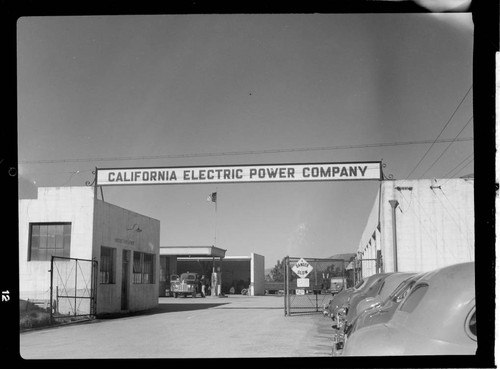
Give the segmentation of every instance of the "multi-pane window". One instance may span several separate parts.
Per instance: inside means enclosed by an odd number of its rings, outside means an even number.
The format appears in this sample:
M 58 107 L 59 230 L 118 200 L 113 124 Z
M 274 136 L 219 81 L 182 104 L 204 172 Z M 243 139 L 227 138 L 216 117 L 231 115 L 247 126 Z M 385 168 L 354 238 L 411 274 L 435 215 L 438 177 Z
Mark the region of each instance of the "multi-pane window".
M 142 253 L 137 252 L 133 252 L 133 282 L 136 283 L 142 283 Z
M 152 254 L 145 254 L 147 253 L 143 254 L 143 262 L 144 260 L 143 267 L 143 279 L 142 283 L 153 283 L 153 265 L 154 255 Z
M 150 284 L 154 283 L 154 255 L 152 254 L 137 252 L 134 251 L 133 262 L 133 282 L 136 284 Z
M 30 239 L 28 260 L 33 261 L 50 261 L 52 256 L 66 257 L 70 257 L 71 229 L 71 223 L 30 223 Z
M 115 276 L 116 254 L 116 249 L 112 248 L 101 246 L 100 268 L 100 284 L 115 284 Z

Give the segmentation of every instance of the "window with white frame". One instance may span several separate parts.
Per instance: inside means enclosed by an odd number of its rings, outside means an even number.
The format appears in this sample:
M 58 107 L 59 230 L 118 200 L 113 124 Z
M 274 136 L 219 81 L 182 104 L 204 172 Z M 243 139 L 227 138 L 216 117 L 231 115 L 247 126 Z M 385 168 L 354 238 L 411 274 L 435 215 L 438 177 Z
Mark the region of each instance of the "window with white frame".
M 29 246 L 28 261 L 50 261 L 52 256 L 64 257 L 69 258 L 70 256 L 71 230 L 71 222 L 58 222 L 56 223 L 30 223 L 29 228 Z

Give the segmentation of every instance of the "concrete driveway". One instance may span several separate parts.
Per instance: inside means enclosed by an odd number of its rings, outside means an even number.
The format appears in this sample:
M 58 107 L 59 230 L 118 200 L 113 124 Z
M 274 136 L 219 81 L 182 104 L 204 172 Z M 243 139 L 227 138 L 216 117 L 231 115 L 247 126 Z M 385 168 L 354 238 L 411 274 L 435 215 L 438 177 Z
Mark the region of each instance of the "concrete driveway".
M 112 319 L 99 319 L 89 322 L 60 327 L 20 333 L 20 353 L 22 358 L 29 359 L 146 358 L 211 358 L 274 357 L 326 357 L 331 355 L 333 329 L 331 327 L 331 319 L 324 317 L 321 313 L 296 315 L 289 317 L 284 316 L 283 297 L 269 296 L 251 296 L 231 295 L 225 298 L 160 298 L 157 308 L 131 316 Z

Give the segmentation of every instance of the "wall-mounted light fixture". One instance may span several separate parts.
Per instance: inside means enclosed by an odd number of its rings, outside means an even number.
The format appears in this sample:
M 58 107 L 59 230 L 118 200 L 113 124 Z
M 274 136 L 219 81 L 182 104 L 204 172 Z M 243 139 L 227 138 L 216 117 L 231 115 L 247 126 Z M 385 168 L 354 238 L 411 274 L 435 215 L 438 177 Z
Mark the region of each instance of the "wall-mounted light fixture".
M 127 231 L 130 231 L 135 230 L 137 232 L 142 232 L 142 229 L 137 225 L 139 224 L 135 224 L 130 228 L 127 227 Z

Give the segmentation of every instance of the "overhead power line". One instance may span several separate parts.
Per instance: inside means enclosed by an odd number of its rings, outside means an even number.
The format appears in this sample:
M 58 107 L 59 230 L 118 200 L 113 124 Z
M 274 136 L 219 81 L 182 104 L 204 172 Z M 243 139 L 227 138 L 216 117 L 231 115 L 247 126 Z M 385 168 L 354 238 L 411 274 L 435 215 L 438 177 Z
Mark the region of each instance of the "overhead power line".
M 425 144 L 432 143 L 443 143 L 457 141 L 472 141 L 473 137 L 466 137 L 468 138 L 454 139 L 426 140 L 416 141 L 398 142 L 371 144 L 349 145 L 309 148 L 281 149 L 244 151 L 228 152 L 178 154 L 149 156 L 110 157 L 92 158 L 59 159 L 49 160 L 31 160 L 19 161 L 19 164 L 49 164 L 58 163 L 81 162 L 119 161 L 142 160 L 173 159 L 203 157 L 229 156 L 267 154 L 298 152 L 323 151 L 350 149 L 372 148 L 381 147 Z
M 408 175 L 405 179 L 408 179 L 412 173 L 416 170 L 423 160 L 427 155 L 434 145 L 436 143 L 443 132 L 449 124 L 464 101 L 470 92 L 472 88 L 472 84 L 470 87 L 448 120 L 438 135 L 435 140 L 425 153 L 418 163 L 417 164 Z
M 450 178 L 454 178 L 452 177 L 461 171 L 471 163 L 474 159 L 474 154 L 471 154 L 463 160 L 447 173 L 443 176 L 445 178 L 449 176 L 450 175 Z M 453 175 L 450 174 L 452 173 L 458 169 L 463 163 L 467 161 L 468 159 L 469 161 Z
M 448 144 L 441 154 L 432 164 L 419 178 L 420 179 L 437 163 L 450 147 L 456 140 L 458 137 L 469 124 L 472 120 L 473 118 L 472 116 L 458 133 L 455 137 L 453 141 Z

